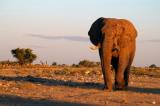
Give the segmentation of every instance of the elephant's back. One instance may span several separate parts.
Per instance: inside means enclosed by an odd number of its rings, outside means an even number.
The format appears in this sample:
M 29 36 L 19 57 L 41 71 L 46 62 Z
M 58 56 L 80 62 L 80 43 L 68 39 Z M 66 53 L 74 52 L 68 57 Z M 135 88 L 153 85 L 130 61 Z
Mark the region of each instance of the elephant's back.
M 135 39 L 137 36 L 137 31 L 133 24 L 128 20 L 124 19 L 119 19 L 119 21 L 121 24 L 124 31 L 124 33 L 123 31 L 124 35 L 128 35 L 129 34 L 131 36 L 133 36 L 131 37 Z
M 123 19 L 109 18 L 104 18 L 104 21 L 105 25 L 102 30 L 103 31 L 109 33 L 114 36 L 127 36 L 131 37 L 132 40 L 136 38 L 137 34 L 137 32 L 134 26 L 129 20 Z

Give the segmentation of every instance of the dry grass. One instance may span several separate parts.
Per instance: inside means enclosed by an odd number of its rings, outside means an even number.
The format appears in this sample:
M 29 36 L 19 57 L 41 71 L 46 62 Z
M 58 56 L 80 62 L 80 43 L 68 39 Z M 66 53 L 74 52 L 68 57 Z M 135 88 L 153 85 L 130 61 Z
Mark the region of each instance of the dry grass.
M 90 105 L 110 105 L 114 106 L 121 105 L 136 105 L 140 106 L 145 105 L 150 105 L 154 104 L 158 106 L 160 104 L 159 99 L 160 89 L 160 72 L 159 68 L 143 68 L 133 67 L 131 70 L 131 74 L 129 86 L 130 86 L 128 91 L 124 91 L 106 92 L 102 90 L 104 85 L 103 82 L 103 78 L 100 67 L 82 67 L 60 66 L 36 65 L 32 65 L 22 66 L 16 65 L 12 66 L 8 65 L 6 66 L 0 66 L 0 105 L 4 105 L 11 106 L 15 105 L 22 106 L 20 105 L 26 106 L 31 105 L 35 106 L 38 105 L 42 106 L 46 105 L 65 105 L 72 106 L 76 105 L 80 106 L 89 104 Z
M 156 77 L 160 78 L 160 68 L 153 68 L 143 67 L 145 68 L 139 67 L 132 67 L 131 69 L 131 73 L 137 75 L 145 75 L 149 76 Z

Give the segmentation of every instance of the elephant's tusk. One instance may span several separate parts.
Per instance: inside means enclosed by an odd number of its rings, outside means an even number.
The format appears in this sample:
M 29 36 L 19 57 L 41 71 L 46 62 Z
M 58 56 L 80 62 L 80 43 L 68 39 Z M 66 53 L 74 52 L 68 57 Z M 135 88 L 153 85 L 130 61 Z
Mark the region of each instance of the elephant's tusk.
M 90 47 L 91 50 L 96 50 L 100 48 L 101 47 L 100 43 L 96 46 L 93 45 L 91 46 Z
M 92 46 L 94 45 L 90 46 L 90 49 L 93 50 L 97 50 L 99 48 L 96 46 Z

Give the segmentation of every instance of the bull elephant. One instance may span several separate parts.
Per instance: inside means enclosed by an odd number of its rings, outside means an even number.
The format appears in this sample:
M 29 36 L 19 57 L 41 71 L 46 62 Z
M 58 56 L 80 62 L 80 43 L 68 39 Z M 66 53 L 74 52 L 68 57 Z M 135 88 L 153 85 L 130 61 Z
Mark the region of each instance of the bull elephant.
M 112 91 L 113 87 L 112 83 L 112 79 L 111 64 L 115 71 L 115 89 L 124 89 L 128 87 L 129 75 L 130 68 L 135 54 L 137 32 L 133 24 L 127 20 L 123 19 L 109 18 L 104 18 L 100 17 L 102 18 L 97 19 L 92 25 L 88 33 L 88 34 L 93 45 L 97 47 L 99 49 L 99 53 L 100 57 L 102 70 L 104 78 L 105 88 L 106 90 L 111 91 Z

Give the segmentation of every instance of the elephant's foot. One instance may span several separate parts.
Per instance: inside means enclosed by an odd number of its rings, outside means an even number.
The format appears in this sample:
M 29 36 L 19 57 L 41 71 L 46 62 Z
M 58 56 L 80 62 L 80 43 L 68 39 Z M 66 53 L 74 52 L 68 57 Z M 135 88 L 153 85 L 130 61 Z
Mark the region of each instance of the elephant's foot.
M 114 88 L 116 89 L 114 90 L 127 90 L 129 88 L 125 86 L 121 87 L 119 86 Z
M 108 89 L 108 88 L 105 84 L 102 89 L 103 90 Z
M 128 86 L 125 85 L 125 83 L 119 83 L 115 82 L 115 90 L 126 90 Z
M 106 89 L 103 91 L 108 92 L 112 92 L 114 90 L 110 89 Z
M 115 90 L 124 90 L 127 89 L 123 86 L 115 86 Z
M 113 91 L 112 87 L 109 87 L 105 86 L 104 85 L 103 90 L 109 92 Z
M 128 80 L 125 80 L 125 86 L 128 87 Z
M 114 90 L 107 88 L 102 89 L 106 92 L 110 92 Z

